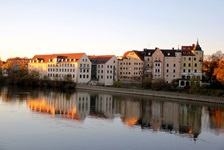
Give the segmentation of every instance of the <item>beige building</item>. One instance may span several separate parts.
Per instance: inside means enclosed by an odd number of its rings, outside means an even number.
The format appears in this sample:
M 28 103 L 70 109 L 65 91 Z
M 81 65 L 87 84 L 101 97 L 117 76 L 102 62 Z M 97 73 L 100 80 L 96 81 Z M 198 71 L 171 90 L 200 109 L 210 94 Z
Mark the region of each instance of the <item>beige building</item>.
M 106 85 L 113 85 L 114 81 L 117 81 L 117 61 L 118 61 L 116 56 L 114 55 L 101 55 L 97 56 L 93 55 L 94 56 L 88 56 L 92 64 L 91 80 L 91 84 L 95 85 L 96 84 L 108 86 Z
M 180 71 L 181 55 L 181 51 L 179 50 L 172 49 L 168 50 L 166 49 L 162 49 L 156 48 L 155 50 L 151 49 L 144 49 L 144 67 L 145 73 L 144 71 L 145 76 L 153 79 L 163 79 L 168 83 L 172 83 L 170 82 L 174 79 L 180 78 Z
M 181 67 L 180 66 L 181 74 L 181 79 L 179 82 L 179 86 L 183 87 L 186 86 L 190 86 L 190 81 L 195 80 L 195 81 L 197 84 L 201 84 L 202 76 L 202 68 L 203 56 L 203 52 L 198 42 L 197 42 L 196 46 L 194 43 L 192 46 L 182 46 L 182 50 Z
M 29 72 L 33 71 L 37 71 L 39 73 L 39 77 L 41 78 L 48 77 L 53 80 L 54 79 L 64 79 L 68 77 L 71 77 L 74 82 L 79 83 L 87 83 L 90 81 L 91 77 L 91 62 L 85 53 L 72 53 L 70 54 L 57 54 L 39 55 L 35 55 L 30 61 L 28 67 Z
M 119 81 L 128 82 L 140 82 L 143 76 L 143 61 L 144 63 L 143 55 L 143 51 L 132 50 L 125 53 L 122 58 L 118 59 L 118 79 Z

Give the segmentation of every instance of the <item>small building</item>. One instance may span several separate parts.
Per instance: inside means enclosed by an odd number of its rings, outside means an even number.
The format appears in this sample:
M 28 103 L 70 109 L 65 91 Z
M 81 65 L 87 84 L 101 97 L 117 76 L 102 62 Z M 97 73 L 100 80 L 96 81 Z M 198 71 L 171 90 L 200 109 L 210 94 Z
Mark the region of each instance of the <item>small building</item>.
M 113 85 L 114 81 L 117 81 L 117 57 L 114 55 L 96 55 L 98 56 L 93 55 L 92 56 L 88 56 L 92 64 L 91 79 L 91 84 L 95 85 L 95 84 L 108 86 Z
M 138 83 L 142 81 L 143 75 L 143 66 L 144 64 L 143 51 L 133 50 L 132 51 L 128 51 L 119 59 L 118 60 L 118 80 L 120 81 L 129 83 L 130 82 L 136 82 Z
M 179 86 L 181 87 L 190 86 L 192 80 L 193 81 L 197 84 L 200 85 L 201 85 L 202 78 L 202 74 L 203 56 L 203 52 L 200 46 L 198 41 L 197 40 L 197 44 L 192 44 L 192 46 L 182 46 L 181 50 L 182 54 L 181 61 L 181 65 L 180 70 L 181 80 L 179 80 Z

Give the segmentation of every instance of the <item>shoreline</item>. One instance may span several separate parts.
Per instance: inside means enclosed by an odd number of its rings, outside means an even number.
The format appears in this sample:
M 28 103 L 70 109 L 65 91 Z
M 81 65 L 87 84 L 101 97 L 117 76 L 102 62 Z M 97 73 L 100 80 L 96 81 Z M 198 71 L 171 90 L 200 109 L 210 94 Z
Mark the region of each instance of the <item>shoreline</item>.
M 219 104 L 224 105 L 224 98 L 220 97 L 215 97 L 198 95 L 194 95 L 181 93 L 169 92 L 159 91 L 147 90 L 133 89 L 119 88 L 109 87 L 99 86 L 85 85 L 77 84 L 76 87 L 76 89 L 86 90 L 93 91 L 98 91 L 110 93 L 118 93 L 131 95 L 138 96 L 136 95 L 147 96 L 156 97 L 167 98 L 171 98 L 177 100 L 181 100 L 199 102 L 204 102 L 208 103 Z

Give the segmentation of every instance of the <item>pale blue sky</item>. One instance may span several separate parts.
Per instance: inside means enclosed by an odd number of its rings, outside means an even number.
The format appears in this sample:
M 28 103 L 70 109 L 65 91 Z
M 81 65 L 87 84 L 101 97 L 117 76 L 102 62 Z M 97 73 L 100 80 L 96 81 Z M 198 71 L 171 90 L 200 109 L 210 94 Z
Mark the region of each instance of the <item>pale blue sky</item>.
M 206 54 L 211 54 L 219 50 L 223 51 L 224 45 L 224 0 L 144 0 L 58 0 L 0 0 L 0 57 L 4 60 L 8 58 L 17 56 L 22 57 L 32 57 L 36 54 L 57 53 L 66 53 L 85 52 L 89 55 L 114 54 L 118 56 L 129 50 L 143 50 L 143 48 L 153 48 L 157 47 L 162 48 L 178 48 L 178 46 L 195 44 L 198 37 L 201 46 Z

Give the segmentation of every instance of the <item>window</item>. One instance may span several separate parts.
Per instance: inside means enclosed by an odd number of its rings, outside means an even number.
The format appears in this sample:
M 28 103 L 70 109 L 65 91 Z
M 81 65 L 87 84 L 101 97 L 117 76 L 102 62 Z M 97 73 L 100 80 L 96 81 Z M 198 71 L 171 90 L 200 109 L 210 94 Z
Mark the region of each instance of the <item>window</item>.
M 185 72 L 185 69 L 183 69 L 183 72 Z
M 80 78 L 82 78 L 82 75 L 80 75 Z
M 189 67 L 192 65 L 189 63 L 188 66 Z
M 189 74 L 191 72 L 189 68 L 188 70 Z
M 175 69 L 174 68 L 173 73 L 175 73 Z
M 169 72 L 168 68 L 167 70 L 167 74 Z
M 167 64 L 167 67 L 169 67 L 169 64 Z
M 82 67 L 82 64 L 80 64 L 80 67 Z
M 160 72 L 160 69 L 158 69 L 158 72 Z
M 189 60 L 191 60 L 191 57 L 189 57 Z
M 101 74 L 101 79 L 103 79 L 103 76 Z
M 89 75 L 87 75 L 87 80 L 89 77 Z
M 194 57 L 194 61 L 196 61 L 196 57 Z
M 197 63 L 195 63 L 195 67 L 197 67 Z
M 173 67 L 176 67 L 176 64 L 173 64 Z
M 185 67 L 186 65 L 184 62 L 183 66 Z
M 85 75 L 83 75 L 83 78 L 85 78 Z
M 194 72 L 197 73 L 197 70 L 195 68 Z

